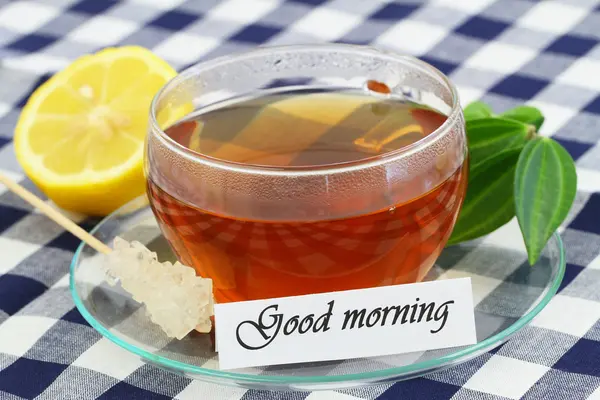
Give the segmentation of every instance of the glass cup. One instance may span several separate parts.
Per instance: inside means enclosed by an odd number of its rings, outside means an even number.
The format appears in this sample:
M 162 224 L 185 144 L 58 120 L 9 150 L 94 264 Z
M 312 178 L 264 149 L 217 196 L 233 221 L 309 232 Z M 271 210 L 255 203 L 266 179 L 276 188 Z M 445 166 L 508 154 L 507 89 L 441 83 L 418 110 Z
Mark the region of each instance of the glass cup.
M 162 88 L 152 103 L 145 159 L 145 170 L 150 204 L 161 230 L 181 262 L 194 268 L 200 276 L 212 278 L 216 302 L 240 301 L 419 282 L 427 274 L 446 244 L 455 223 L 466 192 L 468 163 L 464 120 L 456 88 L 440 71 L 417 59 L 362 46 L 328 44 L 323 45 L 268 47 L 200 63 L 185 70 Z M 314 166 L 274 167 L 229 161 L 194 151 L 175 140 L 164 131 L 177 120 L 193 113 L 202 114 L 250 97 L 306 89 L 337 91 L 360 91 L 369 86 L 368 81 L 390 89 L 387 98 L 411 101 L 436 109 L 447 117 L 426 136 L 402 148 L 356 161 Z M 430 122 L 417 113 L 412 116 L 425 125 Z

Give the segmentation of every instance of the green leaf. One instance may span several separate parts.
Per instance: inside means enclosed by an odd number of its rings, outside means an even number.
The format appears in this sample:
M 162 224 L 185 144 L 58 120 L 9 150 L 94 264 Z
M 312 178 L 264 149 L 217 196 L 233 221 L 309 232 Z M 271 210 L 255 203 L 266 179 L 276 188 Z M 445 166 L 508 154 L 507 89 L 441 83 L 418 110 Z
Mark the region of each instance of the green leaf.
M 577 177 L 575 164 L 568 152 L 558 143 L 551 138 L 543 137 L 536 137 L 525 146 L 520 155 L 516 168 L 514 187 L 516 214 L 527 249 L 529 262 L 532 266 L 537 260 L 550 237 L 565 219 L 571 207 L 575 197 L 577 185 Z
M 527 139 L 529 128 L 527 124 L 515 120 L 499 118 L 483 118 L 481 119 L 471 120 L 466 122 L 466 128 L 470 161 L 472 166 L 476 166 L 488 158 L 505 150 L 518 149 L 522 149 L 525 145 Z
M 537 131 L 539 131 L 544 121 L 544 117 L 539 109 L 531 106 L 520 106 L 509 110 L 499 115 L 502 117 L 511 119 L 535 126 Z
M 480 101 L 475 101 L 466 106 L 463 110 L 465 120 L 472 120 L 480 118 L 484 118 L 493 116 L 491 108 L 486 104 Z
M 466 196 L 457 221 L 448 243 L 450 245 L 480 237 L 492 232 L 508 222 L 515 216 L 515 209 L 513 195 L 514 175 L 517 162 L 520 152 L 519 148 L 500 152 L 474 168 L 470 170 Z

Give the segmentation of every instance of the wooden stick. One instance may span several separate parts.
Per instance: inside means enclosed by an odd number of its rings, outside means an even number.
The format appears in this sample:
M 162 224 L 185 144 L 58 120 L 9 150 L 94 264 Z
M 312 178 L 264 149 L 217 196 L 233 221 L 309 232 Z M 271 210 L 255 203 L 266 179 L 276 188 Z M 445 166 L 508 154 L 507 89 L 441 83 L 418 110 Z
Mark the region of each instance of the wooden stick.
M 36 196 L 21 185 L 1 173 L 0 174 L 0 183 L 4 184 L 7 188 L 33 206 L 38 209 L 48 217 L 68 231 L 99 252 L 106 254 L 110 253 L 112 249 L 90 234 L 76 224 L 57 210 Z

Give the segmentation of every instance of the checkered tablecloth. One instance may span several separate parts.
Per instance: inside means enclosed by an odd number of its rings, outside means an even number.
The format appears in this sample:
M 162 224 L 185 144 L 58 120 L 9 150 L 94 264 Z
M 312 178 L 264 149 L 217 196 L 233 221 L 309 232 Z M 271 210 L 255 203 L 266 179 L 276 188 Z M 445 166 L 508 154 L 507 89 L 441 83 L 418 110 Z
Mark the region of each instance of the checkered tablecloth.
M 600 399 L 600 140 L 600 0 L 527 1 L 523 0 L 452 0 L 422 1 L 337 0 L 187 0 L 58 0 L 18 1 L 0 0 L 0 170 L 36 191 L 16 162 L 12 142 L 13 129 L 21 108 L 32 91 L 57 70 L 79 56 L 109 45 L 137 44 L 150 48 L 178 69 L 207 58 L 264 45 L 335 41 L 374 45 L 418 56 L 440 68 L 458 85 L 463 104 L 478 98 L 490 103 L 497 112 L 525 102 L 540 107 L 547 117 L 542 134 L 551 135 L 567 148 L 578 164 L 579 190 L 572 213 L 560 232 L 566 245 L 568 266 L 559 293 L 533 323 L 504 345 L 463 365 L 427 377 L 361 390 L 334 392 L 274 393 L 217 386 L 181 377 L 147 365 L 102 337 L 84 321 L 74 306 L 68 288 L 68 265 L 79 241 L 0 186 L 0 399 L 245 399 L 335 400 L 370 399 Z M 95 221 L 80 220 L 83 227 L 90 229 Z

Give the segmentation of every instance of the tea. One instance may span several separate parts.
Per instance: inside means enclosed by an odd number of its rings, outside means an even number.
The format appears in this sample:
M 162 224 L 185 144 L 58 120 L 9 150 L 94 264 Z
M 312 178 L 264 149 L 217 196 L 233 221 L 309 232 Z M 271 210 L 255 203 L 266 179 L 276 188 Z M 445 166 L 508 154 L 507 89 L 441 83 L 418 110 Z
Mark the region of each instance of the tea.
M 300 198 L 270 207 L 260 202 L 244 201 L 244 195 L 228 196 L 227 190 L 217 192 L 184 183 L 189 177 L 173 174 L 159 182 L 152 174 L 147 181 L 150 203 L 163 233 L 182 262 L 195 268 L 198 274 L 213 278 L 216 302 L 238 301 L 361 288 L 418 281 L 427 273 L 443 248 L 452 230 L 466 189 L 466 163 L 448 158 L 462 156 L 460 152 L 449 151 L 441 156 L 434 167 L 410 167 L 420 171 L 400 186 L 390 174 L 402 174 L 407 172 L 381 169 L 373 175 L 373 190 L 353 198 L 351 186 L 335 200 L 325 192 L 332 182 L 318 178 L 324 204 L 313 215 Z M 431 108 L 393 98 L 346 92 L 304 92 L 277 93 L 233 102 L 191 116 L 164 131 L 173 140 L 207 161 L 239 168 L 253 167 L 275 174 L 283 170 L 303 171 L 309 168 L 350 168 L 358 164 L 371 162 L 416 145 L 442 125 L 448 117 Z M 181 179 L 186 192 L 170 189 L 165 181 Z M 160 165 L 154 169 L 167 171 L 170 165 Z M 313 191 L 314 187 L 304 186 L 299 191 Z M 218 204 L 209 210 L 204 204 Z
M 277 167 L 328 165 L 361 160 L 405 147 L 430 134 L 446 120 L 446 116 L 424 106 L 361 94 L 328 92 L 314 93 L 302 91 L 297 93 L 277 94 L 251 99 L 212 111 L 187 120 L 169 128 L 166 133 L 177 142 L 203 155 L 232 162 Z

